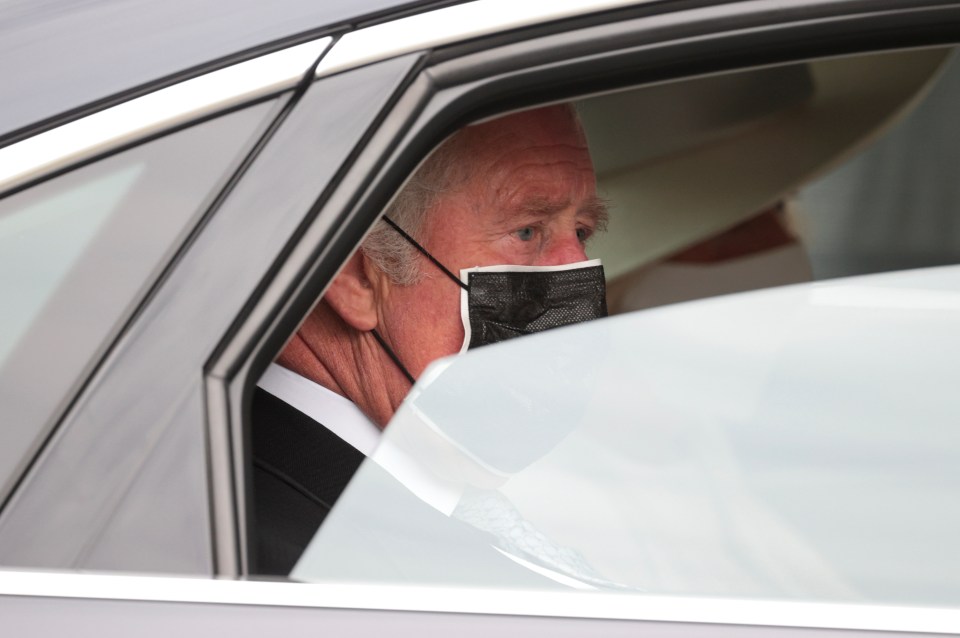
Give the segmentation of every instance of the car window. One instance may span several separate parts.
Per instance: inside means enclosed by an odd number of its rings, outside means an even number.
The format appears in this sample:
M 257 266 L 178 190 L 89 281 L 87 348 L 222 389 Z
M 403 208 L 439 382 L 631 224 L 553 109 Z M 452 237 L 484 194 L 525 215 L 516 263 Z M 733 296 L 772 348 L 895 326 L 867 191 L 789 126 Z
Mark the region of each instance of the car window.
M 954 544 L 960 525 L 952 495 L 960 488 L 960 404 L 951 388 L 956 348 L 958 236 L 954 232 L 959 197 L 950 172 L 956 153 L 953 113 L 960 67 L 947 48 L 819 60 L 622 91 L 579 101 L 601 185 L 611 200 L 610 232 L 590 249 L 604 261 L 618 316 L 491 346 L 435 363 L 421 377 L 291 573 L 294 579 L 508 587 L 599 589 L 656 594 L 943 606 L 960 605 Z
M 378 447 L 317 533 L 291 577 L 303 580 L 608 590 L 649 594 L 944 606 L 960 605 L 955 540 L 960 532 L 960 510 L 953 506 L 960 483 L 960 434 L 956 427 L 960 401 L 952 388 L 958 313 L 957 266 L 882 275 L 712 299 L 634 313 L 499 344 L 435 364 L 394 417 Z
M 0 295 L 4 298 L 0 315 L 0 399 L 7 424 L 0 456 L 0 475 L 4 484 L 15 478 L 45 435 L 50 420 L 70 397 L 69 391 L 136 305 L 138 300 L 201 213 L 273 107 L 266 102 L 169 135 L 70 172 L 0 200 Z

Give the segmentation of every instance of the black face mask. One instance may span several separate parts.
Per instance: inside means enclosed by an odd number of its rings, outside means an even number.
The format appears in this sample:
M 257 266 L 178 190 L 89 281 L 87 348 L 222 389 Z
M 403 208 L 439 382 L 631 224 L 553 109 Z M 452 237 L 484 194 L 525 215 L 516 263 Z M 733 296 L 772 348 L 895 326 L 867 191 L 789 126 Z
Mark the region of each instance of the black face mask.
M 465 332 L 464 350 L 510 339 L 516 337 L 606 316 L 605 276 L 599 259 L 558 266 L 545 267 L 525 266 L 497 266 L 472 268 L 461 271 L 467 287 L 461 291 L 461 311 Z
M 461 316 L 466 337 L 459 352 L 524 335 L 607 316 L 604 270 L 599 259 L 556 266 L 531 266 L 501 265 L 463 269 L 459 279 L 391 220 L 383 219 L 461 288 Z M 374 333 L 378 340 L 412 383 L 413 379 L 380 337 Z

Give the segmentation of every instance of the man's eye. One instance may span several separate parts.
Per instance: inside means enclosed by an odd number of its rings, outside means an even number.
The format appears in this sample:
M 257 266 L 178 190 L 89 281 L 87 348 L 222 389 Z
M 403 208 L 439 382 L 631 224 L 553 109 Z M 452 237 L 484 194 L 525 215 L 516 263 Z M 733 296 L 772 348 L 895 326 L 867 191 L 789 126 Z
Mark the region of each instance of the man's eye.
M 577 234 L 578 240 L 582 243 L 587 241 L 592 235 L 592 231 L 590 228 L 582 227 L 577 229 Z
M 535 232 L 534 228 L 528 226 L 515 231 L 515 234 L 520 240 L 525 242 L 530 241 L 534 238 Z

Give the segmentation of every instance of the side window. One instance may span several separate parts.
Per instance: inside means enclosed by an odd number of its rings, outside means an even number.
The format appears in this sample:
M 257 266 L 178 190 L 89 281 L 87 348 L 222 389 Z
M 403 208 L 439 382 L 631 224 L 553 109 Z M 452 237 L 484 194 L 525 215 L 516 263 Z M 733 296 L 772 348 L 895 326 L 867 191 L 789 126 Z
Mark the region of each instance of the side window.
M 260 384 L 273 431 L 284 423 L 331 437 L 328 448 L 289 445 L 285 453 L 302 467 L 324 460 L 301 475 L 337 489 L 311 497 L 326 513 L 302 557 L 287 553 L 296 579 L 510 587 L 608 589 L 623 592 L 902 604 L 949 604 L 956 599 L 956 560 L 928 570 L 960 531 L 960 517 L 942 512 L 960 485 L 955 466 L 960 447 L 953 425 L 960 407 L 948 387 L 955 317 L 953 266 L 852 281 L 845 276 L 956 263 L 956 187 L 948 172 L 955 126 L 947 108 L 934 115 L 957 70 L 949 49 L 919 49 L 803 62 L 583 97 L 577 104 L 593 163 L 543 154 L 530 130 L 549 130 L 567 150 L 580 144 L 549 107 L 483 121 L 452 136 L 417 170 L 368 238 L 321 300 Z M 503 228 L 469 258 L 502 274 L 533 266 L 571 273 L 594 256 L 605 262 L 610 310 L 626 315 L 464 352 L 458 339 L 418 344 L 415 335 L 435 336 L 448 298 L 468 340 L 466 312 L 475 289 L 455 249 L 460 205 L 479 227 L 484 208 L 500 193 L 522 193 L 533 184 L 538 206 L 496 206 Z M 376 308 L 373 256 L 379 249 L 424 268 L 438 293 L 417 297 L 420 273 L 392 289 L 404 320 L 391 325 Z M 500 156 L 523 160 L 518 185 L 485 171 L 483 133 L 510 121 L 528 124 L 524 131 L 497 129 Z M 315 347 L 339 343 L 348 363 L 368 355 L 393 376 L 347 375 Z M 578 241 L 541 263 L 539 254 L 562 235 L 537 215 L 569 209 Z M 528 168 L 541 160 L 574 169 L 559 182 L 573 186 L 552 208 L 552 179 Z M 443 233 L 420 232 L 399 219 L 422 198 Z M 599 195 L 608 199 L 610 231 L 583 245 L 602 225 L 602 205 L 581 177 L 596 172 Z M 490 287 L 512 299 L 530 293 L 502 276 Z M 298 491 L 300 484 L 263 464 L 276 490 Z M 880 179 L 888 206 L 856 201 Z M 931 170 L 912 169 L 910 147 L 927 149 Z M 451 356 L 417 364 L 417 349 L 438 346 Z M 392 400 L 397 414 L 384 420 L 369 393 Z M 530 261 L 511 256 L 498 241 L 532 250 Z M 254 458 L 277 440 L 254 438 Z M 288 521 L 279 508 L 257 524 Z M 579 300 L 593 289 L 577 279 Z M 366 420 L 367 429 L 337 426 Z
M 0 401 L 5 413 L 4 444 L 0 450 L 0 482 L 6 489 L 39 445 L 58 410 L 70 397 L 70 391 L 123 323 L 214 196 L 273 107 L 273 102 L 248 108 L 169 135 L 70 172 L 0 200 L 0 294 L 3 300 L 0 316 Z

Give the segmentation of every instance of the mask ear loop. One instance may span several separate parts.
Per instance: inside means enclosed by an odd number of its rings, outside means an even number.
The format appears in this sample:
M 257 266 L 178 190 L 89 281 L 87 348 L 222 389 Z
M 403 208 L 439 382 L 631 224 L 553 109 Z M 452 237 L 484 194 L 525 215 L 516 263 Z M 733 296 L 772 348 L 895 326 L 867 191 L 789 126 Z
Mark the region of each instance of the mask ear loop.
M 469 291 L 469 286 L 456 277 L 444 266 L 408 234 L 388 217 L 384 216 L 382 219 L 426 257 L 452 280 L 465 290 Z M 381 347 L 410 383 L 411 385 L 415 385 L 415 380 L 402 363 L 397 355 L 388 345 L 375 329 L 370 331 Z
M 399 359 L 392 349 L 387 344 L 375 329 L 370 331 L 388 356 L 395 364 L 406 378 L 410 382 L 411 386 L 415 384 L 415 380 Z
M 451 272 L 408 234 L 400 227 L 385 215 L 382 219 L 410 243 L 452 280 L 465 290 L 469 291 L 469 286 L 463 282 Z

